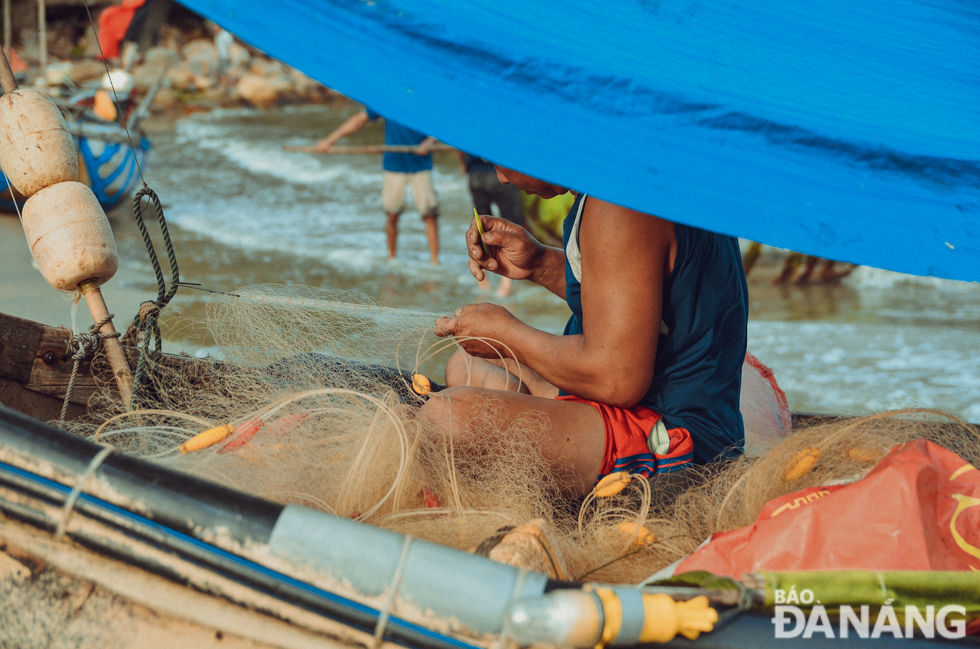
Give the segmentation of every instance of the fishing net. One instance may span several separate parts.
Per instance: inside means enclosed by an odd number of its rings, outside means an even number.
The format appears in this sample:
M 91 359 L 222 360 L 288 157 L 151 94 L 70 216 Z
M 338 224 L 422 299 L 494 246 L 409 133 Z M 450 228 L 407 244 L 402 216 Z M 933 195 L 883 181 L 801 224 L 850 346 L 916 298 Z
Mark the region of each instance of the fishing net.
M 759 457 L 747 457 L 702 468 L 626 482 L 612 495 L 573 500 L 562 497 L 553 469 L 539 452 L 542 436 L 551 424 L 542 413 L 530 412 L 509 422 L 491 391 L 472 403 L 466 430 L 452 430 L 417 415 L 426 400 L 412 386 L 415 371 L 438 377 L 455 343 L 433 336 L 436 315 L 390 309 L 345 295 L 279 287 L 257 287 L 212 300 L 205 323 L 169 322 L 166 326 L 192 332 L 213 353 L 209 359 L 169 358 L 155 365 L 138 410 L 127 413 L 104 392 L 86 418 L 70 424 L 75 432 L 133 455 L 273 501 L 300 504 L 447 545 L 544 570 L 557 577 L 634 584 L 694 550 L 710 533 L 751 524 L 767 500 L 808 487 L 857 480 L 895 445 L 917 438 L 929 438 L 976 464 L 980 459 L 977 432 L 953 417 L 934 411 L 904 411 L 851 420 L 822 421 L 785 437 L 788 413 L 773 396 L 742 400 L 772 411 L 774 424 L 752 435 Z M 745 382 L 765 392 L 765 373 Z M 211 444 L 189 442 L 216 428 Z

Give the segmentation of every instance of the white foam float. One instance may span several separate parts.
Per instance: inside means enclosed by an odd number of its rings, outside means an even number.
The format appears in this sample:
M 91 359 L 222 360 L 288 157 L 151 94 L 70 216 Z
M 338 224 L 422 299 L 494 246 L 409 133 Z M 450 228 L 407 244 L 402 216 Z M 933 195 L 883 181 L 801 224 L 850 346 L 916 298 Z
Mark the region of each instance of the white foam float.
M 51 99 L 39 91 L 28 89 L 18 89 L 3 94 L 0 98 L 0 164 L 14 188 L 23 195 L 29 197 L 47 187 L 60 183 L 78 180 L 78 154 L 67 124 L 60 111 Z
M 61 182 L 40 190 L 28 199 L 23 210 L 23 222 L 30 247 L 44 279 L 55 288 L 62 291 L 75 291 L 84 280 L 95 279 L 102 285 L 114 275 L 118 267 L 118 259 L 114 240 L 108 220 L 91 189 L 80 182 Z

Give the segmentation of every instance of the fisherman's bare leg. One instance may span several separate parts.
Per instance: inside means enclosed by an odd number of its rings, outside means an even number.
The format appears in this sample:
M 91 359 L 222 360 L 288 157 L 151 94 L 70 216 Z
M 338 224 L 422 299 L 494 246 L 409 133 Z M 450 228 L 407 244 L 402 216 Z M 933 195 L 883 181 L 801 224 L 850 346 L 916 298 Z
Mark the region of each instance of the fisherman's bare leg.
M 805 259 L 804 268 L 803 272 L 799 275 L 795 281 L 796 284 L 805 284 L 809 282 L 814 271 L 821 260 L 819 257 L 807 255 Z
M 451 435 L 455 453 L 466 453 L 468 447 L 486 449 L 486 439 L 474 437 L 486 432 L 478 428 L 478 423 L 493 415 L 503 417 L 504 421 L 498 422 L 506 431 L 510 424 L 531 414 L 544 416 L 547 423 L 540 428 L 542 455 L 549 464 L 564 494 L 569 497 L 576 497 L 586 494 L 594 484 L 601 465 L 605 443 L 605 431 L 602 417 L 596 409 L 587 404 L 537 397 L 521 393 L 465 387 L 454 387 L 431 396 L 418 415 L 420 422 L 446 436 Z
M 412 193 L 415 204 L 425 223 L 425 229 L 430 255 L 431 264 L 439 265 L 439 246 L 437 220 L 438 214 L 438 200 L 431 179 L 431 171 L 426 170 L 411 174 Z
M 437 221 L 437 214 L 428 214 L 423 216 L 425 224 L 425 229 L 430 255 L 430 260 L 433 265 L 439 265 L 439 245 Z
M 484 359 L 471 356 L 460 349 L 452 356 L 447 364 L 446 381 L 448 387 L 466 386 L 518 392 L 551 399 L 555 398 L 559 393 L 559 389 L 541 377 L 537 372 L 511 359 Z
M 387 220 L 386 232 L 387 238 L 388 258 L 393 260 L 396 256 L 398 229 L 398 222 L 400 214 L 394 213 L 387 213 Z

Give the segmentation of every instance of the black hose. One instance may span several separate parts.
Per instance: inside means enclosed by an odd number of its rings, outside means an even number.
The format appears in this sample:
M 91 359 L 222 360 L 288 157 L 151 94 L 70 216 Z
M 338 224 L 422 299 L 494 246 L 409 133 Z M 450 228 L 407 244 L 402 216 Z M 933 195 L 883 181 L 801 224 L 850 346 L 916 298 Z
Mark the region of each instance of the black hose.
M 236 524 L 227 531 L 229 538 L 239 542 L 267 542 L 282 506 L 121 455 L 110 455 L 95 473 L 120 495 L 117 504 L 83 493 L 74 506 L 75 515 L 86 516 L 142 542 L 174 552 L 186 560 L 288 602 L 366 632 L 372 632 L 380 616 L 380 611 L 301 581 L 214 546 L 200 538 L 219 525 Z M 25 458 L 45 461 L 61 472 L 79 477 L 101 447 L 0 406 L 0 446 Z M 0 483 L 36 501 L 62 505 L 73 488 L 12 464 L 0 462 Z M 475 646 L 393 616 L 388 621 L 384 638 L 404 646 L 422 649 L 479 649 Z M 82 533 L 71 536 L 79 542 L 180 582 L 180 576 L 127 547 Z M 53 530 L 57 523 L 38 508 L 0 498 L 0 510 L 33 524 Z M 137 503 L 143 513 L 132 512 L 132 503 Z

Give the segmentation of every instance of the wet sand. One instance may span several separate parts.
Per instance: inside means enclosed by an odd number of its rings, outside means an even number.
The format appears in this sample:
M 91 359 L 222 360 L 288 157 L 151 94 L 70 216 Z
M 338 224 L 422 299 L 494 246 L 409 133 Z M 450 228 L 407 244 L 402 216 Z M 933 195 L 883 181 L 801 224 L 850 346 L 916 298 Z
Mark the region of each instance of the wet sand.
M 59 292 L 48 284 L 34 265 L 24 232 L 16 215 L 0 212 L 0 259 L 2 263 L 0 274 L 0 312 L 50 325 L 71 326 L 72 301 L 69 295 Z M 155 294 L 129 287 L 116 280 L 110 280 L 103 288 L 103 294 L 110 313 L 116 314 L 115 326 L 119 330 L 124 330 L 138 309 L 140 302 L 155 299 Z M 84 303 L 79 304 L 77 320 L 79 329 L 83 330 L 94 322 Z

